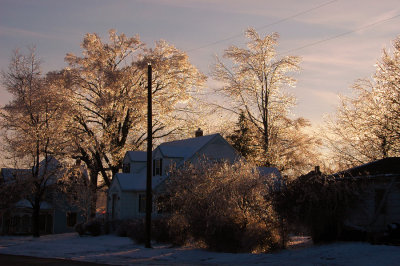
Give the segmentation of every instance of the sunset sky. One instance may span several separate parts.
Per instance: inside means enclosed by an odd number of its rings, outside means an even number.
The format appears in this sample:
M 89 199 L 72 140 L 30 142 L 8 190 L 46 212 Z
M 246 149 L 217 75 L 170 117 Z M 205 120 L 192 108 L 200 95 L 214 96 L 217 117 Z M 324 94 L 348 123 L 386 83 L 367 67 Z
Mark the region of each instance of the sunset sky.
M 384 47 L 390 48 L 391 42 L 400 32 L 400 0 L 282 0 L 278 1 L 254 0 L 86 0 L 0 0 L 0 69 L 6 71 L 13 49 L 20 48 L 24 52 L 27 45 L 36 45 L 38 54 L 43 60 L 43 71 L 56 70 L 65 67 L 64 57 L 67 52 L 81 54 L 80 44 L 85 33 L 97 33 L 105 39 L 112 28 L 129 36 L 139 34 L 142 40 L 150 46 L 157 40 L 164 39 L 187 52 L 192 63 L 208 76 L 215 55 L 221 55 L 224 49 L 231 45 L 243 46 L 246 40 L 243 34 L 248 27 L 254 27 L 262 35 L 277 31 L 280 35 L 278 52 L 283 55 L 297 55 L 302 57 L 302 69 L 296 76 L 298 82 L 296 88 L 290 90 L 298 99 L 298 104 L 294 112 L 298 116 L 302 116 L 311 120 L 315 125 L 321 122 L 324 114 L 333 112 L 338 100 L 338 93 L 349 94 L 351 85 L 356 79 L 371 76 L 374 70 L 374 65 L 379 58 Z M 10 98 L 2 86 L 0 92 L 0 105 L 5 104 Z M 209 80 L 208 86 L 215 86 L 215 82 Z

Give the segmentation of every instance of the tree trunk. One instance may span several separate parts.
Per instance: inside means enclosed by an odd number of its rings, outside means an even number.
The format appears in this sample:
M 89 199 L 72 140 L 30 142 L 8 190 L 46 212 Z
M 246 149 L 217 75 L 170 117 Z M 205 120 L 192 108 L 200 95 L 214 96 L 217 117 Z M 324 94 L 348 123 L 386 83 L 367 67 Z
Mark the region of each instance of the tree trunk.
M 40 200 L 36 198 L 34 204 L 33 203 L 32 221 L 32 233 L 33 237 L 40 237 Z
M 91 218 L 95 218 L 96 216 L 97 195 L 97 186 L 99 170 L 89 170 L 90 172 L 90 183 L 92 195 L 91 196 L 90 215 Z
M 267 130 L 265 130 L 264 135 L 264 144 L 263 142 L 264 155 L 265 157 L 263 161 L 265 167 L 270 167 L 271 165 L 271 161 L 269 151 L 269 138 Z

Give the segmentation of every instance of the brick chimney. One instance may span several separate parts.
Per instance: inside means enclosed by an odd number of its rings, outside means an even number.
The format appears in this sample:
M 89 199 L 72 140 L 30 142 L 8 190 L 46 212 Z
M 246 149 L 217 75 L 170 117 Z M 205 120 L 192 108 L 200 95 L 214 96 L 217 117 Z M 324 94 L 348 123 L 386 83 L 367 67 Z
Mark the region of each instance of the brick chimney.
M 202 137 L 203 136 L 203 132 L 199 127 L 197 131 L 195 131 L 195 137 L 197 138 L 198 137 Z
M 317 174 L 321 174 L 320 167 L 321 166 L 315 166 L 315 168 L 314 172 Z

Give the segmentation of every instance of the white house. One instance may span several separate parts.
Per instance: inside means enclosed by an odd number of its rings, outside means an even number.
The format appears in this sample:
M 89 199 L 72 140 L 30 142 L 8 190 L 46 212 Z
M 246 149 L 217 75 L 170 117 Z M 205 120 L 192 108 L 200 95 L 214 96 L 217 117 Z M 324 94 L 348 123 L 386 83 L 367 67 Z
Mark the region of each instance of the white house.
M 40 214 L 39 228 L 41 234 L 64 233 L 73 232 L 75 224 L 84 221 L 84 217 L 80 211 L 65 200 L 62 194 L 56 189 L 57 181 L 63 176 L 64 171 L 60 162 L 53 157 L 49 157 L 46 162 L 45 159 L 40 162 L 39 174 L 39 178 L 46 181 L 40 182 L 41 188 L 46 187 L 45 198 L 40 203 Z M 0 209 L 0 234 L 28 234 L 32 233 L 32 216 L 33 208 L 31 203 L 33 195 L 29 194 L 20 198 L 20 200 L 7 208 Z M 18 180 L 22 181 L 27 179 L 32 178 L 32 169 L 1 168 L 0 173 L 0 185 L 4 185 L 8 183 L 12 183 Z
M 200 131 L 196 131 L 196 137 L 182 140 L 167 142 L 160 145 L 153 151 L 152 189 L 156 191 L 159 186 L 167 177 L 168 171 L 172 165 L 181 166 L 186 162 L 195 163 L 202 158 L 206 158 L 210 160 L 220 161 L 224 160 L 232 163 L 239 158 L 237 151 L 219 134 L 215 134 L 203 136 Z M 107 213 L 111 219 L 123 219 L 144 216 L 145 212 L 146 171 L 146 152 L 134 151 L 130 151 L 125 154 L 123 161 L 123 172 L 115 175 L 108 192 L 107 207 Z

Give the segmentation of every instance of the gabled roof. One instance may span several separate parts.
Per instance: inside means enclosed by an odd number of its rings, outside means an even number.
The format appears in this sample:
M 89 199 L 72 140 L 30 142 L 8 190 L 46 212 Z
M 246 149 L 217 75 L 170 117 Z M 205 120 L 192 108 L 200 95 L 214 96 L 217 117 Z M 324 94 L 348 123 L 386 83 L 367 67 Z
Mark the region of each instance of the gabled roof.
M 282 177 L 280 172 L 277 168 L 273 167 L 257 167 L 258 173 L 259 171 L 260 176 L 265 176 L 270 177 L 273 183 L 273 188 L 272 186 L 273 191 L 280 191 L 286 187 L 286 185 Z
M 146 168 L 144 168 L 140 173 L 134 176 L 131 175 L 133 174 L 127 173 L 117 173 L 114 177 L 113 182 L 117 181 L 119 184 L 122 191 L 146 191 Z M 156 177 L 152 177 L 152 188 L 155 189 L 165 178 L 166 177 L 158 176 L 154 176 Z
M 273 176 L 278 179 L 280 179 L 282 178 L 280 173 L 278 169 L 274 167 L 259 167 L 257 168 L 260 174 L 260 175 L 269 176 L 269 175 Z
M 16 209 L 17 208 L 32 208 L 32 204 L 27 200 L 25 199 L 23 199 L 19 201 L 15 204 Z M 54 209 L 54 206 L 51 204 L 45 201 L 41 201 L 40 204 L 40 209 L 43 210 L 49 210 Z
M 383 175 L 392 174 L 396 174 L 400 175 L 400 157 L 389 157 L 387 158 L 381 159 L 355 167 L 339 172 L 333 175 L 335 177 L 347 177 L 368 176 Z
M 204 136 L 180 140 L 162 143 L 153 151 L 153 155 L 156 150 L 160 151 L 163 157 L 170 158 L 179 158 L 184 159 L 180 162 L 183 164 L 186 161 L 191 159 L 198 152 L 214 139 L 219 138 L 227 143 L 220 134 L 213 134 Z M 121 190 L 126 191 L 146 191 L 146 166 L 138 173 L 133 174 L 131 173 L 119 173 L 115 175 L 112 182 L 118 181 Z M 130 160 L 143 162 L 147 161 L 146 152 L 134 151 L 130 151 L 128 154 Z M 166 176 L 155 176 L 152 180 L 152 187 L 154 189 L 166 179 Z
M 46 178 L 56 179 L 59 178 L 60 174 L 61 174 L 60 169 L 61 164 L 58 160 L 51 156 L 50 155 L 47 159 L 47 163 L 45 159 L 43 159 L 39 164 L 39 178 L 46 174 Z M 28 178 L 32 176 L 32 169 L 26 169 L 6 168 L 2 168 L 1 171 L 1 178 L 2 178 L 4 182 L 12 182 L 16 178 L 23 179 Z M 56 182 L 55 181 L 55 180 L 52 181 L 48 184 Z
M 147 160 L 147 152 L 145 151 L 128 151 L 127 153 L 131 162 L 133 161 L 142 162 L 146 162 Z
M 17 178 L 23 178 L 28 176 L 31 174 L 31 170 L 29 169 L 24 169 L 6 168 L 1 168 L 1 181 L 7 182 L 11 182 Z
M 159 145 L 158 148 L 160 150 L 164 157 L 175 158 L 182 158 L 185 160 L 189 159 L 197 152 L 213 139 L 219 136 L 222 138 L 220 134 L 214 134 L 198 137 L 174 141 L 164 143 Z

